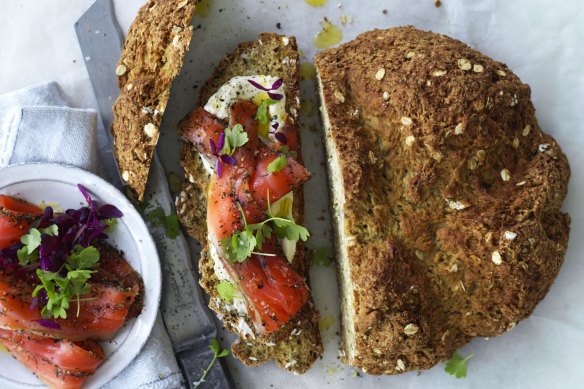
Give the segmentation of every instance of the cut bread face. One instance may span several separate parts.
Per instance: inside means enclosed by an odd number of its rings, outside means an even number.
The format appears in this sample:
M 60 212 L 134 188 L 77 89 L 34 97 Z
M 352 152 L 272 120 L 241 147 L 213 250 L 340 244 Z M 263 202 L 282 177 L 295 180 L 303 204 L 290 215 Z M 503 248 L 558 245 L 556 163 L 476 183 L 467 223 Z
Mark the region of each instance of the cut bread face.
M 409 27 L 366 32 L 350 42 L 317 54 L 315 60 L 321 96 L 325 145 L 341 294 L 343 351 L 348 363 L 372 374 L 396 374 L 411 370 L 426 369 L 447 358 L 475 336 L 489 337 L 504 333 L 529 316 L 555 280 L 567 248 L 570 218 L 559 210 L 566 195 L 570 172 L 567 159 L 554 139 L 540 130 L 530 98 L 530 89 L 505 66 L 451 38 Z
M 203 243 L 202 253 L 199 262 L 200 284 L 210 296 L 209 305 L 217 314 L 229 331 L 238 335 L 239 339 L 232 346 L 232 353 L 247 366 L 258 366 L 272 359 L 279 367 L 297 374 L 304 373 L 322 352 L 322 345 L 318 328 L 318 315 L 311 297 L 297 315 L 276 332 L 265 334 L 258 333 L 248 312 L 237 300 L 227 303 L 220 298 L 217 287 L 224 278 L 224 272 L 219 264 L 213 258 L 213 246 L 208 242 L 207 219 L 207 191 L 211 177 L 204 161 L 193 147 L 185 142 L 181 159 L 186 178 L 183 189 L 176 202 L 177 215 L 192 237 Z M 216 67 L 211 77 L 201 89 L 198 107 L 203 107 L 222 85 L 235 77 L 259 75 L 264 75 L 282 78 L 286 89 L 286 111 L 290 116 L 294 123 L 298 124 L 299 100 L 299 58 L 295 38 L 268 33 L 260 34 L 256 41 L 241 43 L 234 53 L 226 56 Z M 291 267 L 308 282 L 308 262 L 303 245 L 299 241 Z M 303 220 L 303 195 L 301 188 L 293 193 L 293 216 L 297 223 L 301 224 Z
M 196 0 L 149 0 L 139 11 L 131 26 L 115 71 L 118 78 L 120 94 L 113 107 L 114 119 L 112 129 L 114 153 L 121 176 L 124 182 L 132 191 L 138 201 L 143 199 L 153 154 L 159 138 L 159 130 L 163 115 L 167 105 L 173 80 L 179 73 L 183 63 L 184 56 L 189 47 L 192 31 L 191 21 L 194 14 Z

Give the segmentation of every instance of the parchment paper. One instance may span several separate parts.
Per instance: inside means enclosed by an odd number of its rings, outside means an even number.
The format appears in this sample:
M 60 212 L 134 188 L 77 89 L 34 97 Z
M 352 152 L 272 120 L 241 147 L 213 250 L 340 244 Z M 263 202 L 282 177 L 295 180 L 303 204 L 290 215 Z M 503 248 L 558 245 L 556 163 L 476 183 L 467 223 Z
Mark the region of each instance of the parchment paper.
M 530 84 L 541 127 L 554 136 L 568 156 L 572 169 L 569 194 L 564 209 L 573 217 L 569 249 L 562 269 L 554 285 L 530 318 L 518 324 L 511 332 L 496 338 L 475 340 L 461 350 L 463 354 L 475 353 L 468 366 L 468 378 L 458 380 L 443 371 L 443 363 L 428 371 L 385 377 L 368 376 L 340 364 L 337 358 L 339 324 L 335 268 L 313 267 L 311 275 L 316 303 L 322 317 L 332 315 L 335 319 L 333 326 L 322 334 L 326 352 L 306 375 L 296 376 L 280 370 L 271 364 L 256 368 L 247 368 L 231 357 L 228 362 L 237 384 L 240 388 L 352 388 L 356 387 L 427 388 L 584 388 L 584 261 L 583 257 L 584 209 L 577 202 L 584 194 L 583 167 L 584 132 L 581 127 L 584 120 L 584 49 L 584 3 L 579 0 L 552 1 L 548 0 L 442 0 L 442 7 L 436 8 L 433 0 L 351 1 L 330 1 L 322 8 L 312 8 L 300 0 L 274 1 L 234 0 L 213 0 L 207 18 L 195 18 L 193 39 L 183 72 L 175 84 L 163 125 L 159 153 L 168 171 L 183 172 L 178 166 L 179 143 L 175 132 L 176 122 L 195 106 L 200 85 L 209 75 L 214 64 L 241 41 L 255 39 L 259 32 L 272 31 L 295 35 L 307 61 L 311 61 L 316 51 L 311 39 L 320 29 L 319 22 L 326 16 L 344 32 L 344 42 L 369 29 L 408 25 L 450 35 L 509 65 L 524 82 Z M 93 105 L 89 83 L 78 61 L 83 60 L 78 51 L 72 28 L 73 22 L 92 1 L 79 1 L 53 0 L 50 6 L 42 1 L 0 0 L 0 92 L 31 84 L 31 80 L 53 78 L 60 81 L 74 102 L 80 106 Z M 307 224 L 313 234 L 310 245 L 314 247 L 330 246 L 330 229 L 318 118 L 317 114 L 302 119 L 303 156 L 314 177 L 305 187 Z M 142 0 L 116 0 L 116 11 L 123 29 L 127 30 Z M 314 82 L 302 82 L 303 98 L 317 103 Z M 340 15 L 351 16 L 352 24 L 341 25 Z M 222 334 L 221 341 L 226 346 L 232 337 Z M 27 50 L 18 39 L 33 47 Z

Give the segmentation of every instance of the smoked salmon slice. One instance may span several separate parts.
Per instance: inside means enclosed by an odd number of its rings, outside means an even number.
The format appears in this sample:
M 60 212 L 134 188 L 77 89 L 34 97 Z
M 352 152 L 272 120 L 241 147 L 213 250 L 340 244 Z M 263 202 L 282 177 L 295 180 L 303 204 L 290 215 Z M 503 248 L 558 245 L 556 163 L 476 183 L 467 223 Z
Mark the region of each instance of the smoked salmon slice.
M 232 263 L 225 259 L 220 241 L 245 228 L 242 211 L 248 224 L 260 223 L 267 218 L 268 203 L 273 203 L 298 188 L 310 178 L 310 174 L 292 153 L 286 155 L 282 143 L 275 143 L 270 146 L 259 140 L 258 133 L 257 108 L 252 102 L 240 100 L 230 108 L 229 126 L 233 128 L 237 124 L 241 124 L 248 137 L 247 143 L 237 149 L 233 155 L 234 163 L 224 164 L 219 175 L 213 177 L 208 188 L 207 223 L 210 240 L 217 250 L 224 265 L 242 291 L 256 328 L 261 332 L 274 332 L 295 316 L 309 298 L 308 288 L 304 280 L 283 256 L 274 236 L 263 244 L 262 255 L 254 254 L 240 263 Z M 215 145 L 219 144 L 227 123 L 216 118 L 201 107 L 188 114 L 179 125 L 183 138 L 192 143 L 201 154 L 211 162 L 216 162 L 220 156 Z M 288 151 L 296 149 L 298 137 L 294 126 L 287 122 L 284 133 Z M 286 159 L 286 165 L 279 171 L 269 171 L 270 163 L 283 155 Z
M 104 360 L 104 351 L 96 341 L 75 342 L 68 340 L 61 340 L 30 334 L 0 329 L 0 342 L 11 354 L 15 358 L 29 369 L 50 387 L 66 389 L 74 389 L 81 388 L 87 378 L 92 375 Z
M 9 276 L 0 271 L 0 313 L 0 328 L 22 331 L 27 331 L 55 338 L 65 338 L 76 341 L 91 339 L 109 340 L 114 337 L 117 332 L 129 318 L 135 317 L 142 309 L 143 288 L 141 279 L 118 251 L 104 244 L 100 244 L 99 249 L 101 255 L 99 268 L 92 278 L 91 284 L 92 288 L 91 292 L 81 297 L 80 307 L 78 317 L 76 311 L 77 301 L 71 301 L 67 320 L 55 319 L 51 321 L 56 324 L 49 327 L 43 325 L 40 306 L 32 309 L 33 303 L 32 293 L 34 289 L 34 285 L 13 275 Z

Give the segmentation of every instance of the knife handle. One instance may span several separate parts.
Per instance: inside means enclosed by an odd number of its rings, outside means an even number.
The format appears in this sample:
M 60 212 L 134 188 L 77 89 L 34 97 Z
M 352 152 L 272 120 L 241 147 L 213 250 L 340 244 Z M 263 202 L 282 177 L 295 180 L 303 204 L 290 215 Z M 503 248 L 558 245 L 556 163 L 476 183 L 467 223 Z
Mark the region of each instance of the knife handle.
M 194 388 L 194 383 L 199 381 L 205 370 L 213 358 L 214 353 L 205 343 L 180 352 L 176 355 L 179 365 L 183 372 L 187 383 L 187 388 Z M 218 358 L 207 374 L 204 381 L 198 387 L 198 389 L 229 389 L 234 388 L 227 369 L 222 358 Z

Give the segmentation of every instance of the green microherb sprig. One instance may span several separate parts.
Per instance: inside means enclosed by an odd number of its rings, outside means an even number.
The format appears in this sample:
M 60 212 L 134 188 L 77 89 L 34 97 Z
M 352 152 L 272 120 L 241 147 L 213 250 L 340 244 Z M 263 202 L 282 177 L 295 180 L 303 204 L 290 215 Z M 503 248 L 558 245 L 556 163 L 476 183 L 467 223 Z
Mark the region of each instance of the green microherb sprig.
M 277 103 L 277 101 L 272 99 L 266 99 L 261 101 L 260 105 L 258 107 L 256 115 L 256 119 L 259 123 L 264 124 L 264 125 L 268 123 L 268 107 L 273 104 Z
M 213 351 L 214 355 L 210 363 L 207 368 L 203 372 L 201 378 L 193 383 L 194 389 L 198 388 L 201 384 L 205 382 L 205 379 L 210 370 L 215 363 L 218 358 L 226 357 L 230 352 L 226 349 L 222 349 L 218 341 L 215 338 L 211 340 L 211 344 L 209 344 L 209 348 Z
M 279 239 L 285 238 L 289 240 L 299 240 L 306 241 L 310 235 L 309 231 L 304 227 L 297 224 L 292 220 L 287 217 L 287 210 L 283 210 L 276 215 L 272 214 L 269 199 L 269 191 L 268 194 L 268 218 L 260 223 L 252 224 L 248 224 L 240 204 L 236 203 L 242 217 L 244 224 L 243 230 L 235 232 L 232 235 L 221 240 L 221 244 L 227 257 L 232 263 L 243 262 L 253 254 L 267 255 L 269 256 L 274 254 L 257 253 L 253 251 L 256 247 L 261 250 L 266 239 L 269 239 L 274 232 Z
M 461 378 L 466 377 L 467 373 L 467 362 L 472 358 L 474 354 L 472 353 L 467 356 L 463 358 L 458 352 L 455 352 L 449 361 L 447 361 L 444 370 L 448 373 L 455 376 L 457 378 Z
M 228 304 L 232 302 L 234 298 L 240 298 L 241 294 L 235 285 L 229 281 L 223 280 L 217 284 L 217 291 L 220 297 L 224 302 Z
M 225 155 L 232 156 L 236 149 L 244 145 L 249 141 L 248 136 L 241 124 L 236 124 L 231 128 L 225 128 L 224 132 L 225 136 L 225 140 L 221 150 L 220 154 Z
M 268 166 L 268 172 L 272 173 L 277 172 L 278 172 L 284 169 L 288 164 L 287 156 L 285 154 L 281 154 L 271 162 Z
M 331 265 L 333 258 L 333 251 L 331 248 L 327 247 L 321 247 L 323 248 L 318 248 L 313 251 L 312 260 L 313 263 L 317 265 L 323 266 L 327 266 L 327 267 Z
M 172 214 L 166 215 L 162 207 L 157 207 L 148 213 L 145 218 L 150 222 L 156 224 L 163 226 L 165 229 L 166 236 L 170 239 L 175 239 L 179 235 L 180 229 L 178 219 L 176 215 Z
M 60 275 L 62 268 L 55 272 L 39 269 L 37 269 L 37 275 L 41 282 L 35 289 L 32 294 L 34 299 L 44 289 L 47 295 L 47 303 L 41 312 L 42 317 L 46 319 L 51 318 L 59 318 L 66 319 L 71 300 L 74 298 L 77 304 L 77 316 L 79 316 L 80 310 L 80 302 L 91 299 L 81 299 L 80 296 L 89 292 L 92 287 L 88 282 L 95 270 L 100 258 L 99 252 L 94 246 L 84 247 L 80 245 L 75 245 L 73 250 L 67 259 L 64 265 L 67 271 L 66 276 Z

